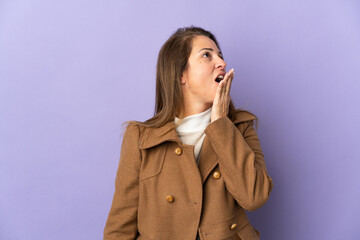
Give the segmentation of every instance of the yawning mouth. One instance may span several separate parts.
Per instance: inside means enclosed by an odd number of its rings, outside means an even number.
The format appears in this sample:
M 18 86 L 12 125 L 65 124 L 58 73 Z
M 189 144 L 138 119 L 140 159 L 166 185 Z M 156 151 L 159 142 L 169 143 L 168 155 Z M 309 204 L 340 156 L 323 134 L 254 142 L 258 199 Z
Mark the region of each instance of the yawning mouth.
M 216 83 L 217 81 L 218 83 L 224 79 L 224 75 L 220 75 L 215 79 Z

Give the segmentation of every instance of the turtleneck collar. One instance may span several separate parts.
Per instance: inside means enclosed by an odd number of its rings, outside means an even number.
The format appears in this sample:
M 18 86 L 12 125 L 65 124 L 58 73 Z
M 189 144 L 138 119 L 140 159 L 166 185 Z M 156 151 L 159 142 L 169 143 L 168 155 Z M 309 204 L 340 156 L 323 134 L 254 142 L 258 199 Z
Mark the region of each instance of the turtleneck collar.
M 211 120 L 211 111 L 212 107 L 209 108 L 209 109 L 201 113 L 197 114 L 191 115 L 182 119 L 175 117 L 175 121 L 176 129 L 177 132 L 189 132 L 202 131 L 207 127 Z

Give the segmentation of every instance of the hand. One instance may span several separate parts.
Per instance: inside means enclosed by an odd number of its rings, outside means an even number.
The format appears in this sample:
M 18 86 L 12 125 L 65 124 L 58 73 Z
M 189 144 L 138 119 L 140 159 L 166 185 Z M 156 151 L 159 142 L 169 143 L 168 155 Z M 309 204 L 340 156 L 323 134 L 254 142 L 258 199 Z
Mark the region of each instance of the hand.
M 234 69 L 232 69 L 225 75 L 224 80 L 220 81 L 214 99 L 212 107 L 211 116 L 211 122 L 212 122 L 222 117 L 226 117 L 228 113 L 229 109 L 230 99 L 230 91 L 232 82 L 234 75 Z

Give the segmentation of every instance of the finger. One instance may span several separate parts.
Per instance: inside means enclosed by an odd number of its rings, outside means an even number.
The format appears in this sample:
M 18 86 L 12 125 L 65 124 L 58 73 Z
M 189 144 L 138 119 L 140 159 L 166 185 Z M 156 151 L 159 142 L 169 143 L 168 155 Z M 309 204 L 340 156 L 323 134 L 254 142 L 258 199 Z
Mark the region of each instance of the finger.
M 215 95 L 213 104 L 217 104 L 219 100 L 221 97 L 223 89 L 222 85 L 222 81 L 221 80 L 217 88 Z
M 226 86 L 228 82 L 230 75 L 230 71 L 226 73 L 224 77 L 224 81 L 223 79 L 220 83 L 222 88 L 221 94 L 222 92 L 222 98 L 225 94 L 226 96 L 226 88 L 227 90 Z
M 229 73 L 227 73 L 224 78 L 224 80 L 220 82 L 221 92 L 221 97 L 223 98 L 226 94 L 226 86 L 229 79 L 229 75 L 230 77 Z
M 230 95 L 230 91 L 233 78 L 234 74 L 233 76 L 234 72 L 234 69 L 231 69 L 229 72 L 229 79 L 227 80 L 226 87 L 226 92 L 229 96 Z
M 228 109 L 230 101 L 230 88 L 233 77 L 233 69 L 232 69 L 226 74 L 228 75 L 224 82 L 223 89 L 222 101 L 221 102 L 222 106 L 222 110 L 223 110 L 225 115 L 227 115 L 228 111 Z

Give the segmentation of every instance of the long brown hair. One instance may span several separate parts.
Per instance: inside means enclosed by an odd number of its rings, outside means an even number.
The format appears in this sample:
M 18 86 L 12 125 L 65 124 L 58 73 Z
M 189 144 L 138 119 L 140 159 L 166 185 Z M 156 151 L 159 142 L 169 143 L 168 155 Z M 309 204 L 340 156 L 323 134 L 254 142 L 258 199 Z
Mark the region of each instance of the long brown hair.
M 183 102 L 183 95 L 180 81 L 182 73 L 187 69 L 189 56 L 190 56 L 192 48 L 192 41 L 197 36 L 206 36 L 215 42 L 216 46 L 220 49 L 220 47 L 214 35 L 208 31 L 198 27 L 191 26 L 191 27 L 180 28 L 174 33 L 170 37 L 164 44 L 159 52 L 156 70 L 156 88 L 155 111 L 153 117 L 143 122 L 131 121 L 146 127 L 161 127 L 170 121 L 174 121 L 175 116 L 179 116 L 184 107 Z M 233 121 L 235 117 L 235 109 L 232 101 L 230 101 L 228 117 Z

